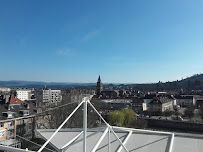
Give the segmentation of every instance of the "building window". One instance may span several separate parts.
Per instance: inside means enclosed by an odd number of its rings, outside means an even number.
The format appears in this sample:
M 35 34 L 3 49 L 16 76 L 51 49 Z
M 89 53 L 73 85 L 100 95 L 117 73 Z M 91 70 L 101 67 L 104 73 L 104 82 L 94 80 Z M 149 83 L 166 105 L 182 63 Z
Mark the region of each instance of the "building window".
M 0 128 L 4 128 L 4 123 L 0 123 Z
M 28 130 L 32 130 L 32 125 L 29 125 L 28 128 Z

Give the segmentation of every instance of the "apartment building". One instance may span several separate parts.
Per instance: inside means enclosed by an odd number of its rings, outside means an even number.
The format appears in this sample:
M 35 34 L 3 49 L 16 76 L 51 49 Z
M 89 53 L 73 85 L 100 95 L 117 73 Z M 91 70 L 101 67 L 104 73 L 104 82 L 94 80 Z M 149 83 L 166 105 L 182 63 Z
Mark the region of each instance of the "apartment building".
M 176 100 L 176 104 L 180 106 L 181 107 L 190 107 L 195 106 L 194 97 L 192 96 L 187 96 L 181 95 L 179 96 L 175 96 Z
M 23 101 L 30 100 L 31 98 L 31 94 L 32 96 L 31 90 L 23 89 L 19 89 L 21 90 L 16 90 L 17 96 L 17 98 Z
M 34 132 L 34 114 L 36 114 L 38 110 L 37 109 L 32 103 L 27 103 L 23 101 L 12 95 L 11 94 L 8 101 L 4 100 L 6 102 L 0 102 L 0 144 L 8 146 L 16 147 L 20 147 L 22 142 L 16 139 L 16 135 L 29 139 L 33 138 Z M 28 116 L 30 117 L 25 117 Z
M 144 100 L 143 107 L 143 111 L 161 112 L 168 111 L 166 110 L 171 111 L 173 110 L 174 97 L 173 99 L 171 96 L 167 95 L 157 95 L 159 96 L 155 95 L 157 96 L 152 96 L 145 99 Z
M 44 102 L 46 106 L 55 106 L 59 104 L 62 100 L 61 90 L 53 90 L 49 89 L 47 90 L 43 90 L 43 102 Z
M 6 120 L 8 121 L 0 122 L 0 143 L 1 145 L 10 146 L 18 148 L 22 147 L 21 146 L 21 142 L 17 140 L 16 139 L 16 121 L 14 120 Z

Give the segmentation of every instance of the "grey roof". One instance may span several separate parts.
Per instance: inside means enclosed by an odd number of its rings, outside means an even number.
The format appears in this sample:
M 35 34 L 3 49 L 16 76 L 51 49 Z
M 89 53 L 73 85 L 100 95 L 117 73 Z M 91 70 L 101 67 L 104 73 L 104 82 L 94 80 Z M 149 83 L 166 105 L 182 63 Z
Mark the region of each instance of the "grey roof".
M 175 99 L 189 99 L 193 100 L 193 96 L 175 96 Z
M 133 101 L 130 99 L 102 99 L 101 102 L 108 103 L 130 103 Z
M 122 130 L 118 129 L 118 127 L 112 128 L 123 143 L 131 130 L 132 133 L 125 145 L 129 152 L 163 152 L 168 151 L 171 140 L 171 133 L 167 132 L 162 132 L 142 130 L 129 128 L 121 128 Z M 203 151 L 203 135 L 198 135 L 182 134 L 176 133 L 174 137 L 172 152 L 198 152 Z M 76 136 L 83 130 L 81 129 L 61 129 L 51 141 L 52 145 L 59 150 L 67 143 Z M 87 138 L 87 152 L 91 151 L 103 133 L 105 128 L 95 128 L 93 129 L 88 129 Z M 83 143 L 82 139 L 84 138 L 80 134 L 79 138 L 74 141 L 64 152 L 78 152 L 82 151 Z M 119 150 L 120 144 L 113 134 L 111 132 L 110 137 L 110 141 L 111 151 L 113 152 Z M 108 132 L 102 141 L 96 151 L 99 152 L 108 152 Z M 55 130 L 51 129 L 45 130 L 37 130 L 41 137 L 47 139 L 53 134 Z M 124 148 L 120 151 L 124 152 Z
M 9 109 L 5 106 L 7 105 L 0 105 L 0 122 L 1 120 L 5 120 L 9 119 L 3 114 L 8 113 L 13 113 L 13 118 L 23 117 L 22 116 L 24 115 L 20 112 L 23 111 L 29 111 L 29 115 L 35 114 L 38 112 L 35 110 L 39 108 L 37 108 L 31 103 L 27 103 L 25 104 L 15 105 L 11 105 L 10 110 L 7 110 Z M 28 104 L 29 104 L 29 109 L 25 106 Z

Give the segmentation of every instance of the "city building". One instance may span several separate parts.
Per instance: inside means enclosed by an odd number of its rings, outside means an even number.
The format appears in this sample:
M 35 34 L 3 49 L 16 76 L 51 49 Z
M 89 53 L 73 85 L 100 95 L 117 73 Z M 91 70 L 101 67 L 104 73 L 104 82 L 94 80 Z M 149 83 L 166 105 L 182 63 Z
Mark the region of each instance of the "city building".
M 43 102 L 44 102 L 46 106 L 55 106 L 59 104 L 62 100 L 61 90 L 53 90 L 49 89 L 47 90 L 43 90 Z
M 0 103 L 0 144 L 3 145 L 15 147 L 19 147 L 21 146 L 21 142 L 20 141 L 16 139 L 16 135 L 30 139 L 33 137 L 34 133 L 34 116 L 37 112 L 37 108 L 30 103 L 27 103 L 23 101 L 12 95 L 8 98 L 8 102 L 6 99 L 5 101 Z M 28 116 L 30 117 L 25 117 Z
M 203 106 L 203 96 L 195 96 L 194 98 L 194 102 L 197 108 L 201 108 L 199 107 Z
M 71 100 L 70 98 L 71 102 L 79 103 L 84 97 L 87 97 L 91 100 L 94 95 L 92 94 L 75 94 L 77 95 L 72 95 L 70 96 Z
M 180 96 L 175 96 L 176 102 L 176 104 L 182 108 L 183 107 L 190 107 L 195 106 L 194 97 L 193 96 L 189 96 L 179 95 Z
M 12 90 L 10 88 L 6 88 L 2 87 L 4 88 L 0 88 L 0 92 L 10 92 Z
M 117 98 L 119 96 L 119 92 L 114 90 L 103 90 L 103 85 L 101 81 L 100 74 L 97 82 L 97 97 L 106 98 L 112 98 L 110 99 Z
M 6 121 L 1 122 L 0 120 L 0 145 L 10 146 L 13 147 L 20 148 L 21 146 L 21 142 L 17 140 L 16 139 L 16 121 L 14 120 L 8 120 Z
M 132 98 L 132 109 L 135 111 L 143 111 L 143 106 L 144 100 L 141 98 Z
M 18 89 L 20 90 L 16 90 L 17 96 L 17 98 L 23 101 L 30 100 L 32 95 L 32 94 L 31 90 L 23 89 Z
M 108 99 L 118 98 L 119 94 L 119 92 L 114 90 L 106 90 L 101 92 L 102 98 L 110 98 Z
M 174 100 L 171 96 L 165 95 L 151 95 L 153 96 L 149 96 L 143 99 L 144 100 L 143 107 L 143 111 L 159 112 L 170 111 L 174 110 L 173 109 L 173 104 Z

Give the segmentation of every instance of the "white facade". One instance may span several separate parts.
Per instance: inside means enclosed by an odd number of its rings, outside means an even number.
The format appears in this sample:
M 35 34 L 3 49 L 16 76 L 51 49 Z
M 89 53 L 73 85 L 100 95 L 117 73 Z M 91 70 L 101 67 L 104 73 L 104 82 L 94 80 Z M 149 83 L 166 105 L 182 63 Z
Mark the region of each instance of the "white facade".
M 0 88 L 0 91 L 3 92 L 10 92 L 12 90 L 9 88 Z
M 143 105 L 143 111 L 149 110 L 148 109 L 148 107 L 147 103 L 144 102 L 142 105 Z
M 31 98 L 31 90 L 19 90 L 15 91 L 17 92 L 17 98 L 23 101 L 28 100 L 32 99 Z
M 54 104 L 57 105 L 60 101 L 61 103 L 62 98 L 61 94 L 61 90 L 54 90 L 48 89 L 50 90 L 43 90 L 43 102 L 46 102 L 48 106 L 49 105 Z

